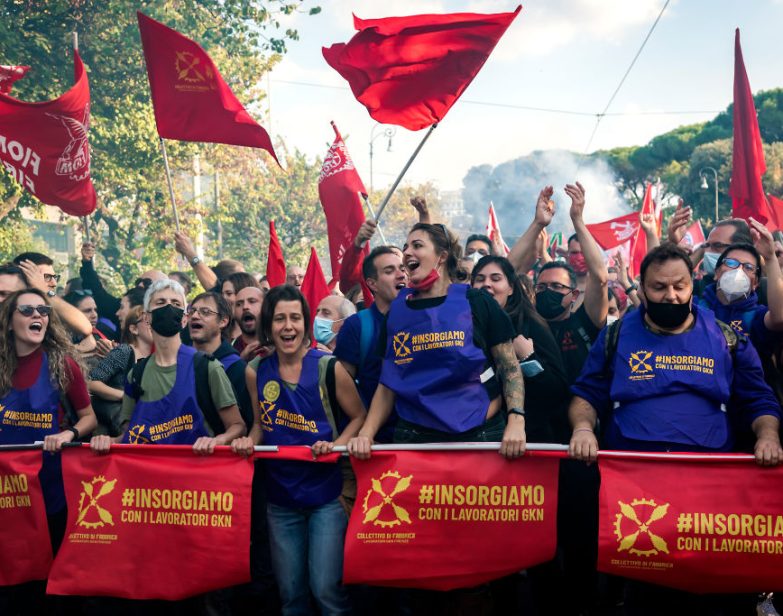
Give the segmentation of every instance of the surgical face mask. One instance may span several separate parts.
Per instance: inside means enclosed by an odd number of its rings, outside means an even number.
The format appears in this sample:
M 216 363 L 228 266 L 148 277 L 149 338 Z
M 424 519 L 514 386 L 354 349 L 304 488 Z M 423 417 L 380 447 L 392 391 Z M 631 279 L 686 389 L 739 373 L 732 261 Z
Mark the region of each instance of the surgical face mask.
M 182 328 L 182 321 L 184 314 L 184 310 L 171 304 L 166 305 L 151 311 L 151 327 L 154 332 L 164 337 L 172 337 L 178 334 Z
M 467 255 L 466 258 L 472 259 L 475 265 L 484 255 L 483 254 L 477 251 Z
M 705 252 L 703 257 L 702 266 L 705 272 L 710 275 L 714 275 L 716 267 L 717 262 L 720 256 L 720 253 Z
M 739 268 L 727 271 L 722 274 L 717 284 L 718 289 L 723 293 L 729 303 L 732 303 L 738 300 L 746 298 L 749 294 L 751 289 L 751 282 L 747 275 Z
M 313 327 L 313 334 L 316 341 L 317 342 L 323 345 L 327 345 L 333 341 L 336 335 L 332 330 L 332 326 L 335 321 L 330 320 L 322 317 L 315 317 Z
M 609 326 L 619 320 L 618 316 L 611 315 L 607 315 L 606 320 L 606 325 Z
M 665 329 L 674 329 L 681 326 L 686 320 L 691 312 L 690 300 L 682 304 L 659 302 L 653 302 L 648 299 L 645 308 L 647 313 L 654 324 Z

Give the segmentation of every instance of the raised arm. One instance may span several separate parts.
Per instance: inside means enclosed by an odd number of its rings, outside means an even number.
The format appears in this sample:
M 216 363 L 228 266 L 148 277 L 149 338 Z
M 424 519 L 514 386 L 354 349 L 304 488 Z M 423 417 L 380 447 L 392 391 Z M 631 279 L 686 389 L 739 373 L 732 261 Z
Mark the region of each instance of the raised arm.
M 525 273 L 529 271 L 535 262 L 537 257 L 536 244 L 541 232 L 551 223 L 555 213 L 555 204 L 552 199 L 553 191 L 553 186 L 546 186 L 540 192 L 536 203 L 534 219 L 526 231 L 517 241 L 511 249 L 508 258 L 517 272 Z
M 766 227 L 754 218 L 750 218 L 751 233 L 756 248 L 764 260 L 767 279 L 767 304 L 769 309 L 764 318 L 764 325 L 768 330 L 779 331 L 783 330 L 783 274 L 775 254 L 775 243 L 771 233 Z
M 212 289 L 218 284 L 218 280 L 215 274 L 206 264 L 203 260 L 198 260 L 194 265 L 194 260 L 197 256 L 196 251 L 189 237 L 184 233 L 176 230 L 174 235 L 175 241 L 175 250 L 179 253 L 188 261 L 201 284 L 204 289 L 208 291 Z

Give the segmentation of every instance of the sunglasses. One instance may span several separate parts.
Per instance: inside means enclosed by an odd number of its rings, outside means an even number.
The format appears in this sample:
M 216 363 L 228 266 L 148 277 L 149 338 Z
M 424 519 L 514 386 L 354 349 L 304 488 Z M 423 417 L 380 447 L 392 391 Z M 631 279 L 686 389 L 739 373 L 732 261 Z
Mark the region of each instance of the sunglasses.
M 26 304 L 17 306 L 17 311 L 25 317 L 31 317 L 36 310 L 40 316 L 50 316 L 52 309 L 49 305 L 41 305 L 35 306 Z

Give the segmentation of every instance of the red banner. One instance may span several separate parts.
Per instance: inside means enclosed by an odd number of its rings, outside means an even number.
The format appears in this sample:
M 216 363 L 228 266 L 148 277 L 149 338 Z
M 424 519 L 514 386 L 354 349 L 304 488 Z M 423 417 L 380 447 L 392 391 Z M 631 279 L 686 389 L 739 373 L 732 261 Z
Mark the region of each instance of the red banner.
M 90 178 L 89 119 L 90 97 L 87 73 L 78 52 L 74 52 L 75 85 L 56 100 L 34 103 L 23 102 L 9 95 L 0 93 L 0 161 L 15 181 L 44 203 L 57 206 L 69 215 L 82 216 L 91 214 L 96 208 L 96 194 Z
M 345 544 L 344 582 L 444 590 L 477 585 L 554 558 L 555 553 L 558 467 L 560 459 L 544 456 L 508 461 L 495 451 L 461 452 L 433 452 L 389 451 L 374 453 L 369 461 L 352 460 L 357 479 L 357 498 L 349 524 Z
M 712 592 L 731 593 L 768 591 L 780 588 L 783 572 L 783 467 L 760 468 L 748 457 L 722 456 L 727 461 L 714 461 L 687 455 L 676 461 L 601 458 L 599 570 L 624 577 L 700 593 Z
M 244 583 L 249 580 L 250 512 L 253 463 L 221 447 L 211 456 L 184 455 L 182 446 L 114 446 L 108 455 L 96 455 L 87 448 L 69 449 L 63 452 L 63 476 L 68 508 L 68 522 L 65 537 L 51 570 L 47 592 L 51 594 L 123 597 L 127 598 L 176 600 L 217 589 Z
M 15 585 L 34 580 L 46 579 L 52 560 L 52 553 L 43 497 L 38 475 L 42 464 L 42 450 L 29 451 L 0 451 L 0 544 L 3 556 L 0 560 L 0 586 Z

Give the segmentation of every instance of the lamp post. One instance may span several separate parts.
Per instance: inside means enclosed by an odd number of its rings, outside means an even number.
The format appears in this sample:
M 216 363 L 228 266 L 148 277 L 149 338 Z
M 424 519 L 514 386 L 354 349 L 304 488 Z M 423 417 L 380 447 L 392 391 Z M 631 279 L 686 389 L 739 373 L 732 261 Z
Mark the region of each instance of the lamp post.
M 370 174 L 370 192 L 372 193 L 374 189 L 373 167 L 374 147 L 374 141 L 381 136 L 388 138 L 388 142 L 386 152 L 391 151 L 392 141 L 393 136 L 396 134 L 396 127 L 390 126 L 385 126 L 379 123 L 378 123 L 372 128 L 369 144 Z M 382 132 L 376 132 L 378 128 L 383 128 Z
M 714 176 L 715 211 L 715 222 L 718 222 L 719 218 L 718 182 L 718 172 L 712 167 L 706 166 L 699 171 L 699 175 L 701 179 L 700 189 L 705 190 L 709 188 L 707 180 L 707 176 L 706 172 L 711 172 Z

